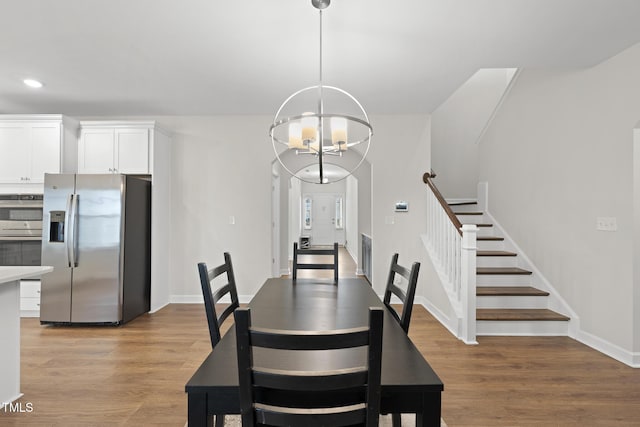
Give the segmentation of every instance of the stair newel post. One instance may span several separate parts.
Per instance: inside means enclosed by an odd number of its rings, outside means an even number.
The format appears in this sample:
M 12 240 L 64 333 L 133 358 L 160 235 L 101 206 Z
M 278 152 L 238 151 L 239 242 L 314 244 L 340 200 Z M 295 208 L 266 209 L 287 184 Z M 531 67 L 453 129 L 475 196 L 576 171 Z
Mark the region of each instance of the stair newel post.
M 476 337 L 476 254 L 477 248 L 476 244 L 477 226 L 470 224 L 464 224 L 461 228 L 462 232 L 461 251 L 461 297 L 463 317 L 462 321 L 461 330 L 462 334 L 461 339 L 467 344 L 477 344 Z

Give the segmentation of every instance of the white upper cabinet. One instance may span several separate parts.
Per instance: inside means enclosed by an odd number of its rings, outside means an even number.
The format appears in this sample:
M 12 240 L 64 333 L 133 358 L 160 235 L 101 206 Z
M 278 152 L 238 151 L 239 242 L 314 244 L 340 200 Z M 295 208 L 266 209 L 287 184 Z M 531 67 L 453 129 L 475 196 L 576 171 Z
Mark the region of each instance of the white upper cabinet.
M 67 125 L 66 131 L 63 116 L 55 115 L 27 116 L 0 116 L 0 184 L 43 184 L 45 173 L 59 173 L 65 171 L 63 155 L 66 140 L 69 150 L 75 152 L 75 136 L 78 130 L 72 125 Z M 73 171 L 75 162 L 67 166 Z
M 0 182 L 8 183 L 12 183 L 24 181 L 25 177 L 29 174 L 29 163 L 31 147 L 28 140 L 29 132 L 27 125 L 19 123 L 0 123 L 0 154 Z
M 150 147 L 149 129 L 116 129 L 115 136 L 115 142 L 117 165 L 117 172 L 126 174 L 139 173 L 150 173 L 149 161 Z
M 112 173 L 135 174 L 151 174 L 150 158 L 151 154 L 152 134 L 153 123 L 125 122 L 81 122 L 81 133 L 78 151 L 78 173 Z
M 31 127 L 31 144 L 32 148 L 30 164 L 31 168 L 29 180 L 38 183 L 44 183 L 44 173 L 61 173 L 61 133 L 60 124 L 33 123 Z

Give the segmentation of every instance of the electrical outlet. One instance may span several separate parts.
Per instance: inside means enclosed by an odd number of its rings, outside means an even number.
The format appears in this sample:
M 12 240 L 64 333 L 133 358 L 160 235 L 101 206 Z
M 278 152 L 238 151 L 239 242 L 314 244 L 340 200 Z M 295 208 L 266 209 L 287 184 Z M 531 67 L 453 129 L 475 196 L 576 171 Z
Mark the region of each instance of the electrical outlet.
M 597 220 L 596 229 L 602 231 L 617 231 L 617 226 L 616 217 L 597 217 Z

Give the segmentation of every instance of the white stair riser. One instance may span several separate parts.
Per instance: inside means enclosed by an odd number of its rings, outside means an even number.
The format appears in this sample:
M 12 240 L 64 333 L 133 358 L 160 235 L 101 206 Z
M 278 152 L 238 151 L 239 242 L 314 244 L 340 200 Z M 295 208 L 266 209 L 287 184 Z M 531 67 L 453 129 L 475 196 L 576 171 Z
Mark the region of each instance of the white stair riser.
M 451 210 L 454 212 L 478 212 L 479 210 L 477 204 L 469 204 L 467 205 L 450 205 Z
M 493 227 L 477 227 L 477 237 L 488 237 L 495 236 L 495 231 Z
M 494 286 L 509 286 L 526 285 L 530 285 L 531 281 L 531 275 L 497 275 L 493 274 L 489 275 L 478 274 L 476 277 L 476 281 L 477 285 Z
M 517 256 L 476 256 L 476 263 L 477 267 L 517 267 Z
M 543 296 L 478 296 L 476 300 L 477 308 L 517 309 L 542 309 L 547 308 L 547 298 Z
M 503 250 L 504 246 L 504 242 L 502 241 L 486 240 L 487 241 L 477 240 L 476 242 L 477 250 Z
M 477 321 L 476 327 L 477 335 L 484 336 L 564 336 L 568 335 L 568 326 L 569 322 L 565 321 Z
M 474 224 L 481 223 L 485 222 L 485 215 L 470 215 L 458 214 L 457 217 L 462 224 Z

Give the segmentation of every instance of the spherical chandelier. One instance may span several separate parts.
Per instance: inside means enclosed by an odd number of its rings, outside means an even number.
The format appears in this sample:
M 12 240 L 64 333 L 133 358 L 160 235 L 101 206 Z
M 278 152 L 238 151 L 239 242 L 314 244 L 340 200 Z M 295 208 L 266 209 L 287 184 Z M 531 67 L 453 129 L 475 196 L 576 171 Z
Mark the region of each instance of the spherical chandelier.
M 289 96 L 280 106 L 269 129 L 269 133 L 275 154 L 279 162 L 288 173 L 304 182 L 323 184 L 339 181 L 352 174 L 364 161 L 370 147 L 373 130 L 365 110 L 355 97 L 344 90 L 336 87 L 324 85 L 322 81 L 322 10 L 330 5 L 330 0 L 312 0 L 312 4 L 319 12 L 320 44 L 319 53 L 319 84 L 301 89 Z M 337 166 L 345 173 L 338 174 L 326 173 L 328 163 Z

